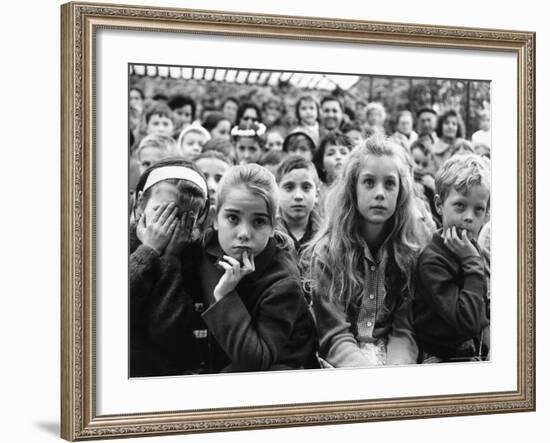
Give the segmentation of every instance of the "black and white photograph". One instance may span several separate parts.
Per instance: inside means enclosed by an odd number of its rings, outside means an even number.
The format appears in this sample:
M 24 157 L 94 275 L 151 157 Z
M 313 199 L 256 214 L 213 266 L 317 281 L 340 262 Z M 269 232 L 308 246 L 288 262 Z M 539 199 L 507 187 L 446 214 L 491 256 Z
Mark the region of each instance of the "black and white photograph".
M 491 360 L 490 319 L 491 171 L 491 81 L 478 79 L 413 77 L 360 73 L 281 71 L 228 67 L 164 65 L 132 63 L 128 65 L 129 323 L 129 378 L 267 371 L 324 370 L 422 364 L 482 364 Z

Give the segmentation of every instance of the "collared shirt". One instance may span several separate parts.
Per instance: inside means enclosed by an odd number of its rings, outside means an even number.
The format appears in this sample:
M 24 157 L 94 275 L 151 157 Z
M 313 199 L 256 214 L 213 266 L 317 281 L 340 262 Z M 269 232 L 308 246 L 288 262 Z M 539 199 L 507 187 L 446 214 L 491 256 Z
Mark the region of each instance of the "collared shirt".
M 359 342 L 372 342 L 378 339 L 373 337 L 376 320 L 380 309 L 383 305 L 386 296 L 385 283 L 385 270 L 387 259 L 387 253 L 386 248 L 381 247 L 375 260 L 367 244 L 364 244 L 365 283 L 364 290 L 361 299 L 359 309 L 357 315 L 356 330 L 356 337 Z

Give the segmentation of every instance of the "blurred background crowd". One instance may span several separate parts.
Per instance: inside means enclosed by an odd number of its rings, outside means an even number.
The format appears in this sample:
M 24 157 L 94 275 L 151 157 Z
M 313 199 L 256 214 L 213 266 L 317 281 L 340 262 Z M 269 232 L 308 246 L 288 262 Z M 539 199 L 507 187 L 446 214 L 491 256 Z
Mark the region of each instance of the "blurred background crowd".
M 335 178 L 352 149 L 373 134 L 384 134 L 399 144 L 409 153 L 415 180 L 437 224 L 437 215 L 433 210 L 433 177 L 444 161 L 459 152 L 472 152 L 490 158 L 491 144 L 490 82 L 477 80 L 418 78 L 394 76 L 314 74 L 308 73 L 145 65 L 130 65 L 129 81 L 129 123 L 130 191 L 134 190 L 140 175 L 145 169 L 163 158 L 178 156 L 194 162 L 211 152 L 230 164 L 259 163 L 274 171 L 288 153 L 300 154 L 315 164 L 321 183 L 328 187 Z M 243 130 L 251 131 L 253 142 L 245 142 Z M 213 182 L 211 192 L 215 193 Z

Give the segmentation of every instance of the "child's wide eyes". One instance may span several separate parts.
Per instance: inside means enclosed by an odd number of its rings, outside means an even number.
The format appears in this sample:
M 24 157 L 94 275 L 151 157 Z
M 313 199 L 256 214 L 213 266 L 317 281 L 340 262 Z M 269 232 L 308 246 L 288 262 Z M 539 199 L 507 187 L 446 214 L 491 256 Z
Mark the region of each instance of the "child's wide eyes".
M 254 220 L 254 225 L 257 227 L 262 227 L 267 225 L 267 219 L 263 218 L 258 218 Z
M 288 192 L 292 191 L 295 187 L 294 184 L 290 183 L 283 185 L 283 189 Z
M 374 180 L 372 178 L 368 177 L 367 177 L 363 179 L 363 184 L 367 185 L 368 187 L 372 187 L 374 184 Z
M 476 207 L 476 209 L 475 210 L 478 215 L 481 214 L 483 214 L 485 211 L 485 207 L 481 206 L 480 207 Z
M 239 218 L 236 215 L 232 214 L 228 214 L 226 217 L 229 222 L 235 224 L 237 224 L 239 222 Z
M 459 202 L 457 202 L 456 204 L 455 202 L 455 207 L 460 210 L 464 209 L 464 204 Z
M 386 181 L 385 185 L 387 189 L 391 189 L 395 188 L 396 184 L 397 183 L 393 180 L 389 180 L 387 181 Z

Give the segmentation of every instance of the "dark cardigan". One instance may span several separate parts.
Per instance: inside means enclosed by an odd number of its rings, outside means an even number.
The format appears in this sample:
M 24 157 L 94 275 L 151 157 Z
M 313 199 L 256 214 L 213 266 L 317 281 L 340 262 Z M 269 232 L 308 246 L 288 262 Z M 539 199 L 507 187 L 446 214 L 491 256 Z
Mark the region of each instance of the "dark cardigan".
M 463 357 L 467 342 L 479 339 L 482 330 L 489 325 L 489 307 L 487 277 L 487 271 L 482 256 L 472 256 L 461 259 L 449 250 L 440 234 L 435 232 L 431 241 L 420 256 L 417 265 L 415 298 L 413 307 L 414 315 L 414 326 L 418 343 L 421 350 L 446 360 Z
M 255 271 L 242 279 L 235 290 L 216 303 L 213 297 L 213 291 L 223 273 L 216 265 L 217 260 L 224 254 L 213 231 L 207 236 L 198 261 L 201 289 L 207 309 L 202 316 L 209 330 L 211 366 L 212 372 L 227 371 L 250 371 L 305 368 L 316 367 L 315 351 L 316 341 L 314 321 L 307 307 L 300 285 L 298 270 L 290 251 L 275 238 L 270 239 L 265 249 L 255 259 Z
M 205 327 L 200 317 L 202 302 L 194 299 L 186 287 L 183 275 L 183 262 L 181 257 L 160 255 L 153 249 L 140 243 L 135 232 L 135 225 L 130 226 L 130 257 L 129 264 L 130 288 L 130 377 L 178 375 L 206 372 L 206 338 L 203 339 Z

